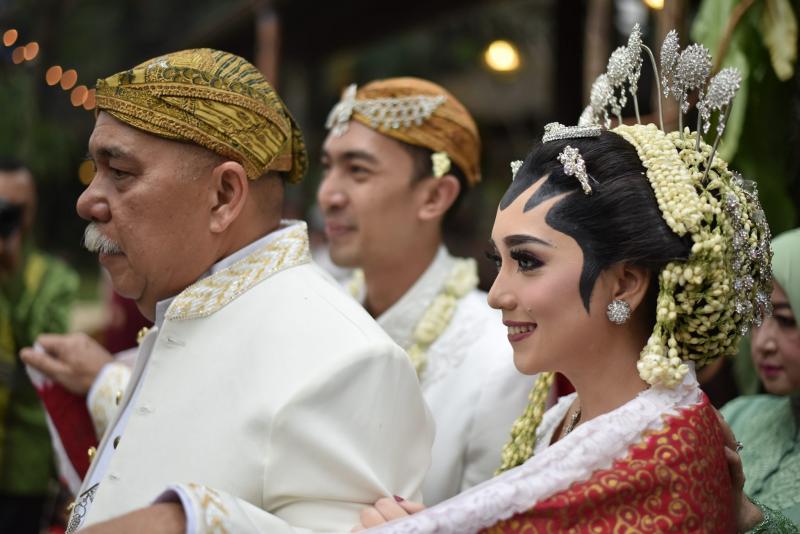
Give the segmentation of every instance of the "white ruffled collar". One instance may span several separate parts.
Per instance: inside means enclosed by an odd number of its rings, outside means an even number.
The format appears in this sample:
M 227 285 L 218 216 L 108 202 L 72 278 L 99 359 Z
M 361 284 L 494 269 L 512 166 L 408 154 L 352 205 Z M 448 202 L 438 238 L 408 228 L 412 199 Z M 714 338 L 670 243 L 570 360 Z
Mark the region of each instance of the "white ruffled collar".
M 645 433 L 662 428 L 665 416 L 676 415 L 679 409 L 697 404 L 703 398 L 692 367 L 677 388 L 652 387 L 638 394 L 635 398 L 618 408 L 576 427 L 570 434 L 552 445 L 547 445 L 554 429 L 563 418 L 571 400 L 566 397 L 545 414 L 537 436 L 543 438 L 536 447 L 536 454 L 524 464 L 508 471 L 465 492 L 413 516 L 369 530 L 378 533 L 433 534 L 466 534 L 483 529 L 530 509 L 538 502 L 567 489 L 573 483 L 589 479 L 595 471 L 611 467 L 614 461 L 625 456 L 632 445 L 641 442 Z

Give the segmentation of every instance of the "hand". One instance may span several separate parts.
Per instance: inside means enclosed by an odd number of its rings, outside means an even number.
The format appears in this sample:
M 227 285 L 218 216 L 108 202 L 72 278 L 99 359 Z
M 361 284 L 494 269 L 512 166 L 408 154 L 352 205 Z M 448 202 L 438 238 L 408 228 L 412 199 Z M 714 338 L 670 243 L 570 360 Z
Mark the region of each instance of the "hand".
M 110 520 L 95 524 L 80 530 L 80 534 L 137 534 L 143 532 L 150 534 L 184 534 L 186 527 L 185 513 L 181 505 L 177 503 L 169 502 L 167 503 L 159 503 L 131 512 Z
M 360 514 L 360 518 L 361 524 L 353 528 L 351 532 L 358 532 L 371 527 L 377 526 L 392 520 L 401 518 L 416 513 L 425 509 L 424 504 L 407 501 L 399 497 L 392 498 L 381 498 L 371 507 L 363 509 Z
M 741 459 L 737 451 L 737 441 L 731 429 L 720 413 L 715 410 L 725 441 L 725 454 L 732 483 L 732 498 L 737 528 L 737 532 L 746 532 L 754 527 L 763 520 L 763 513 L 747 497 L 743 490 L 745 479 Z
M 113 360 L 111 354 L 94 340 L 85 334 L 81 333 L 63 335 L 51 334 L 40 335 L 37 339 L 37 344 L 42 349 L 27 347 L 20 350 L 20 357 L 24 363 L 38 370 L 73 393 L 82 395 L 87 393 L 102 367 Z

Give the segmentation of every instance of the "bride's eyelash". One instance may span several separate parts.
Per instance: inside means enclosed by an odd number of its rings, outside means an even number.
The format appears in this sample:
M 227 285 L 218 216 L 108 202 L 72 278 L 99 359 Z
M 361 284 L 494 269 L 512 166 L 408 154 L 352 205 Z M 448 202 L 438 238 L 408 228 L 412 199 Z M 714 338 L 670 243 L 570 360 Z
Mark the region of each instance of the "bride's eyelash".
M 510 256 L 518 265 L 518 270 L 521 272 L 526 272 L 534 270 L 542 266 L 543 262 L 533 254 L 524 250 L 510 250 Z
M 492 250 L 486 250 L 485 253 L 486 258 L 495 265 L 495 267 L 499 270 L 502 264 L 501 258 L 497 252 Z

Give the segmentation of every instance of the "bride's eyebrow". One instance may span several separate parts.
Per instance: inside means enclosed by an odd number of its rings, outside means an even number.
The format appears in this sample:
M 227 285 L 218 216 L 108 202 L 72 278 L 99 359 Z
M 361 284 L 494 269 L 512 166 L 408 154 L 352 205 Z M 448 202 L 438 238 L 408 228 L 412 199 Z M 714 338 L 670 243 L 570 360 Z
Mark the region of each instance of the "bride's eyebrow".
M 508 248 L 524 244 L 537 244 L 549 247 L 553 247 L 553 244 L 545 240 L 532 235 L 522 234 L 516 234 L 505 237 L 503 241 Z

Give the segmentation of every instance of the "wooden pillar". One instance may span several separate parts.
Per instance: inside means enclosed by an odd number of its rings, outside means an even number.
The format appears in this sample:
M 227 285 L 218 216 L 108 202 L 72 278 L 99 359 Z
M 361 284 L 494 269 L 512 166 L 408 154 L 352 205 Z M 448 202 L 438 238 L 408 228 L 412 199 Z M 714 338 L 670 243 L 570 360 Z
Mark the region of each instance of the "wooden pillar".
M 582 95 L 582 83 L 583 45 L 584 41 L 581 23 L 584 19 L 581 3 L 575 0 L 559 0 L 555 6 L 556 36 L 556 48 L 555 81 L 556 87 L 555 98 L 556 110 L 555 119 L 566 124 L 575 124 L 584 106 Z
M 277 87 L 280 50 L 280 23 L 278 15 L 269 0 L 257 3 L 255 10 L 256 14 L 255 65 L 273 87 Z
M 613 9 L 612 0 L 589 0 L 587 7 L 585 29 L 583 74 L 583 101 L 587 104 L 589 103 L 592 84 L 598 76 L 605 72 L 608 60 L 611 54 L 612 20 Z

